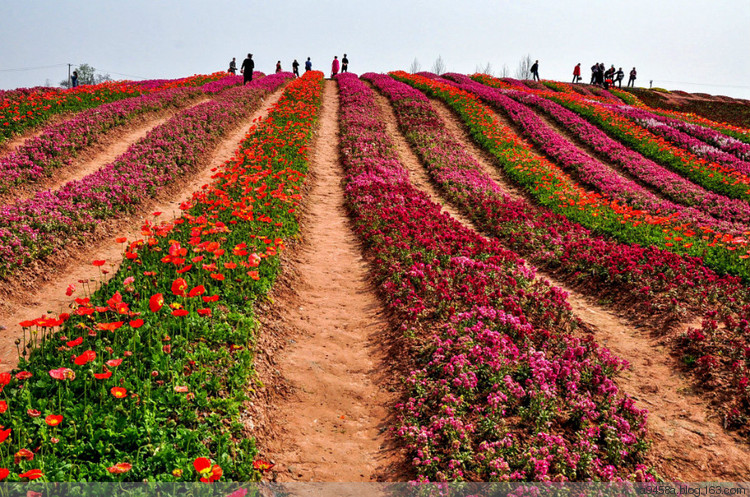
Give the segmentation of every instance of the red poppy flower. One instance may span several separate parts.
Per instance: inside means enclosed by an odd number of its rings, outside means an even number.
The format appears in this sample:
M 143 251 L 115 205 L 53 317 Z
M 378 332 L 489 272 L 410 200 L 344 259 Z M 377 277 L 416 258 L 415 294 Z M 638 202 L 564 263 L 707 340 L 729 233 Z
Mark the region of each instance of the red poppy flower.
M 108 370 L 103 373 L 94 373 L 94 377 L 97 379 L 107 379 L 111 377 L 112 376 L 112 372 Z
M 102 266 L 107 262 L 104 260 L 95 260 L 91 263 L 95 266 L 98 267 Z
M 260 459 L 253 461 L 253 466 L 256 470 L 264 472 L 269 470 L 275 466 L 271 463 L 267 461 Z
M 48 415 L 45 419 L 46 424 L 50 426 L 57 426 L 62 422 L 63 416 L 61 415 Z
M 248 271 L 247 274 L 251 279 L 255 280 L 259 280 L 259 275 L 258 271 Z
M 35 418 L 41 416 L 41 412 L 39 410 L 33 409 L 29 408 L 31 409 L 27 409 L 27 413 L 30 417 Z
M 189 313 L 190 312 L 184 309 L 177 309 L 172 311 L 172 315 L 178 317 L 183 317 L 188 315 Z
M 168 344 L 163 346 L 163 352 L 167 354 L 171 354 L 171 345 Z
M 223 264 L 226 269 L 235 269 L 237 266 L 237 264 L 233 262 L 227 262 Z
M 152 296 L 149 301 L 149 308 L 153 313 L 157 312 L 161 309 L 164 304 L 163 294 L 159 293 Z
M 188 292 L 188 297 L 193 298 L 204 294 L 206 290 L 204 286 L 203 285 L 199 285 L 190 290 L 189 294 Z
M 34 453 L 29 450 L 25 448 L 21 448 L 14 456 L 14 464 L 19 464 L 23 460 L 32 461 L 34 458 Z
M 215 464 L 211 469 L 210 473 L 205 477 L 200 478 L 200 482 L 211 483 L 219 480 L 223 474 L 223 471 L 221 467 Z
M 74 340 L 70 341 L 69 341 L 65 344 L 69 347 L 74 347 L 79 345 L 83 343 L 83 337 L 81 336 Z
M 107 361 L 106 364 L 107 366 L 112 367 L 116 367 L 120 365 L 122 363 L 123 359 L 122 358 L 118 358 L 116 359 L 112 359 Z
M 144 323 L 144 320 L 140 319 L 136 319 L 129 322 L 129 324 L 131 327 L 136 329 L 141 327 Z
M 29 328 L 37 325 L 36 320 L 27 320 L 19 323 L 19 325 L 23 328 Z
M 82 366 L 96 359 L 96 353 L 91 350 L 87 350 L 80 355 L 75 358 L 74 363 L 77 365 Z
M 71 296 L 75 291 L 75 285 L 71 284 L 67 287 L 66 292 L 66 296 Z
M 211 302 L 215 302 L 219 300 L 219 296 L 218 295 L 215 295 L 211 296 L 206 296 L 202 297 L 202 300 L 207 303 Z
M 124 462 L 121 462 L 106 469 L 112 474 L 120 474 L 128 472 L 132 469 L 132 464 Z
M 199 457 L 194 460 L 194 469 L 199 473 L 209 472 L 212 465 L 209 459 L 204 457 Z
M 112 332 L 120 328 L 124 323 L 123 321 L 119 321 L 117 322 L 101 323 L 97 323 L 96 328 L 99 330 Z
M 6 401 L 0 401 L 0 414 L 5 413 L 7 410 L 8 406 Z
M 173 281 L 171 286 L 171 290 L 174 295 L 181 296 L 185 296 L 185 291 L 188 286 L 186 281 L 182 278 L 178 278 Z
M 127 396 L 127 391 L 125 388 L 119 387 L 112 387 L 111 389 L 111 393 L 114 397 L 119 399 L 123 398 Z
M 125 237 L 119 237 L 115 239 L 116 243 L 125 243 L 127 240 L 127 238 Z
M 4 442 L 9 436 L 11 432 L 11 428 L 7 428 L 9 429 L 1 430 L 0 431 L 0 443 Z
M 196 312 L 201 316 L 211 316 L 212 310 L 209 308 L 203 308 L 201 309 L 197 309 Z
M 0 373 L 0 387 L 2 387 L 6 386 L 10 382 L 12 378 L 10 373 L 8 372 L 2 372 L 4 373 Z
M 213 279 L 218 281 L 222 281 L 226 278 L 225 277 L 223 274 L 219 273 L 211 273 L 210 276 Z
M 192 264 L 190 264 L 186 266 L 177 271 L 178 274 L 183 274 L 188 271 L 192 268 Z
M 34 375 L 30 372 L 26 371 L 21 371 L 15 375 L 16 379 L 21 380 L 25 380 L 30 378 Z
M 0 468 L 0 482 L 8 477 L 10 472 L 9 471 L 7 468 Z
M 27 478 L 31 480 L 37 479 L 45 475 L 43 474 L 40 469 L 33 469 L 19 475 L 20 478 Z

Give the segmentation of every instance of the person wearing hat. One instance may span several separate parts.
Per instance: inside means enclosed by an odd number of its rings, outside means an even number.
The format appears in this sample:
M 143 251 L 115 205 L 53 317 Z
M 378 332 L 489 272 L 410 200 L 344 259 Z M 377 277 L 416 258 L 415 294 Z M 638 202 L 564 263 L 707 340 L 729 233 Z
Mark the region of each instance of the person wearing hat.
M 247 83 L 252 81 L 254 68 L 254 62 L 252 59 L 253 54 L 248 53 L 247 58 L 243 62 L 241 68 L 241 72 L 244 76 L 244 80 L 243 85 L 247 84 Z

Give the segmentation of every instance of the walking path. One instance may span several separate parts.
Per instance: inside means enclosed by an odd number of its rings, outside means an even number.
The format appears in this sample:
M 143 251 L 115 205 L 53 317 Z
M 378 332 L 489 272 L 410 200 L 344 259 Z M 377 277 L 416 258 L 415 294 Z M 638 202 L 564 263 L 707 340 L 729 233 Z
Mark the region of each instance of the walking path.
M 306 209 L 301 221 L 301 241 L 292 250 L 281 277 L 295 281 L 275 286 L 273 310 L 265 315 L 262 335 L 273 328 L 282 336 L 283 348 L 268 359 L 272 370 L 261 374 L 264 383 L 276 392 L 267 418 L 261 454 L 274 461 L 277 481 L 331 481 L 348 482 L 390 480 L 400 461 L 388 438 L 389 410 L 396 402 L 386 345 L 389 328 L 384 309 L 368 276 L 368 269 L 347 215 L 341 181 L 343 170 L 338 157 L 338 93 L 335 82 L 326 80 L 317 138 L 313 147 L 307 188 Z

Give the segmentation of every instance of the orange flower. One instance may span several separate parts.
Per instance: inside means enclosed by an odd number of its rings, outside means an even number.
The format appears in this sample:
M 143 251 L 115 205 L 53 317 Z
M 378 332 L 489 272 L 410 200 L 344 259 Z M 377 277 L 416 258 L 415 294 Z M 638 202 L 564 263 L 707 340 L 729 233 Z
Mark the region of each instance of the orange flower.
M 260 459 L 253 461 L 253 467 L 257 470 L 263 472 L 267 471 L 274 467 L 274 464 L 271 463 L 261 459 Z
M 63 416 L 61 415 L 48 415 L 45 419 L 46 424 L 50 426 L 57 426 L 62 422 Z
M 164 304 L 163 294 L 159 293 L 152 296 L 149 301 L 149 308 L 153 313 L 157 312 L 161 309 Z
M 213 279 L 219 281 L 223 281 L 225 278 L 223 274 L 219 273 L 211 273 L 210 276 Z
M 127 240 L 127 238 L 125 237 L 119 237 L 115 239 L 116 243 L 125 243 Z
M 121 462 L 106 469 L 112 474 L 120 474 L 128 472 L 132 469 L 132 464 L 124 462 Z
M 101 323 L 97 323 L 97 324 L 96 328 L 99 330 L 108 331 L 112 332 L 120 328 L 124 323 L 123 321 L 119 321 L 117 322 Z
M 127 391 L 125 388 L 119 387 L 112 387 L 111 389 L 111 393 L 114 397 L 119 399 L 123 398 L 127 396 Z

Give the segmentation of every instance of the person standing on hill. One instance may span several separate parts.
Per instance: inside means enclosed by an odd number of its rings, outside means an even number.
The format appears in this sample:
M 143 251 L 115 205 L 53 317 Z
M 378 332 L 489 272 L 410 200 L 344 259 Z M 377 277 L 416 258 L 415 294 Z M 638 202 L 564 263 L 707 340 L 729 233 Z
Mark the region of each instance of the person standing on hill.
M 71 78 L 72 88 L 74 88 L 78 87 L 78 79 L 79 77 L 77 71 L 73 71 Z
M 581 63 L 578 63 L 575 67 L 573 73 L 573 83 L 577 83 L 580 81 L 581 77 Z
M 334 56 L 334 58 L 332 62 L 331 74 L 331 78 L 332 78 L 338 74 L 340 66 L 337 56 Z
M 275 70 L 275 74 L 276 72 L 277 74 L 282 72 L 282 68 L 280 60 L 279 62 L 278 60 L 276 66 Z
M 253 54 L 248 53 L 246 58 L 243 62 L 241 68 L 241 72 L 244 76 L 244 80 L 243 85 L 247 84 L 248 82 L 252 82 L 254 67 L 254 62 L 252 59 Z
M 636 81 L 637 72 L 635 67 L 633 67 L 629 74 L 629 80 L 627 86 L 629 87 L 633 87 L 634 85 L 635 79 Z
M 234 58 L 230 61 L 229 66 L 228 72 L 232 74 L 232 75 L 236 75 L 237 68 L 236 65 L 236 58 L 232 57 Z
M 539 81 L 538 68 L 539 64 L 537 59 L 533 65 L 532 65 L 530 70 L 532 75 L 532 80 L 536 80 Z
M 342 74 L 348 72 L 348 64 L 349 62 L 346 54 L 345 53 L 341 61 L 342 65 L 341 70 Z
M 312 63 L 310 57 L 308 57 L 306 62 L 305 63 L 305 72 L 312 70 Z
M 624 77 L 624 73 L 621 67 L 620 67 L 615 74 L 615 82 L 621 89 L 621 83 Z
M 292 64 L 293 72 L 293 74 L 296 76 L 294 77 L 299 77 L 299 64 L 297 60 L 295 58 Z

